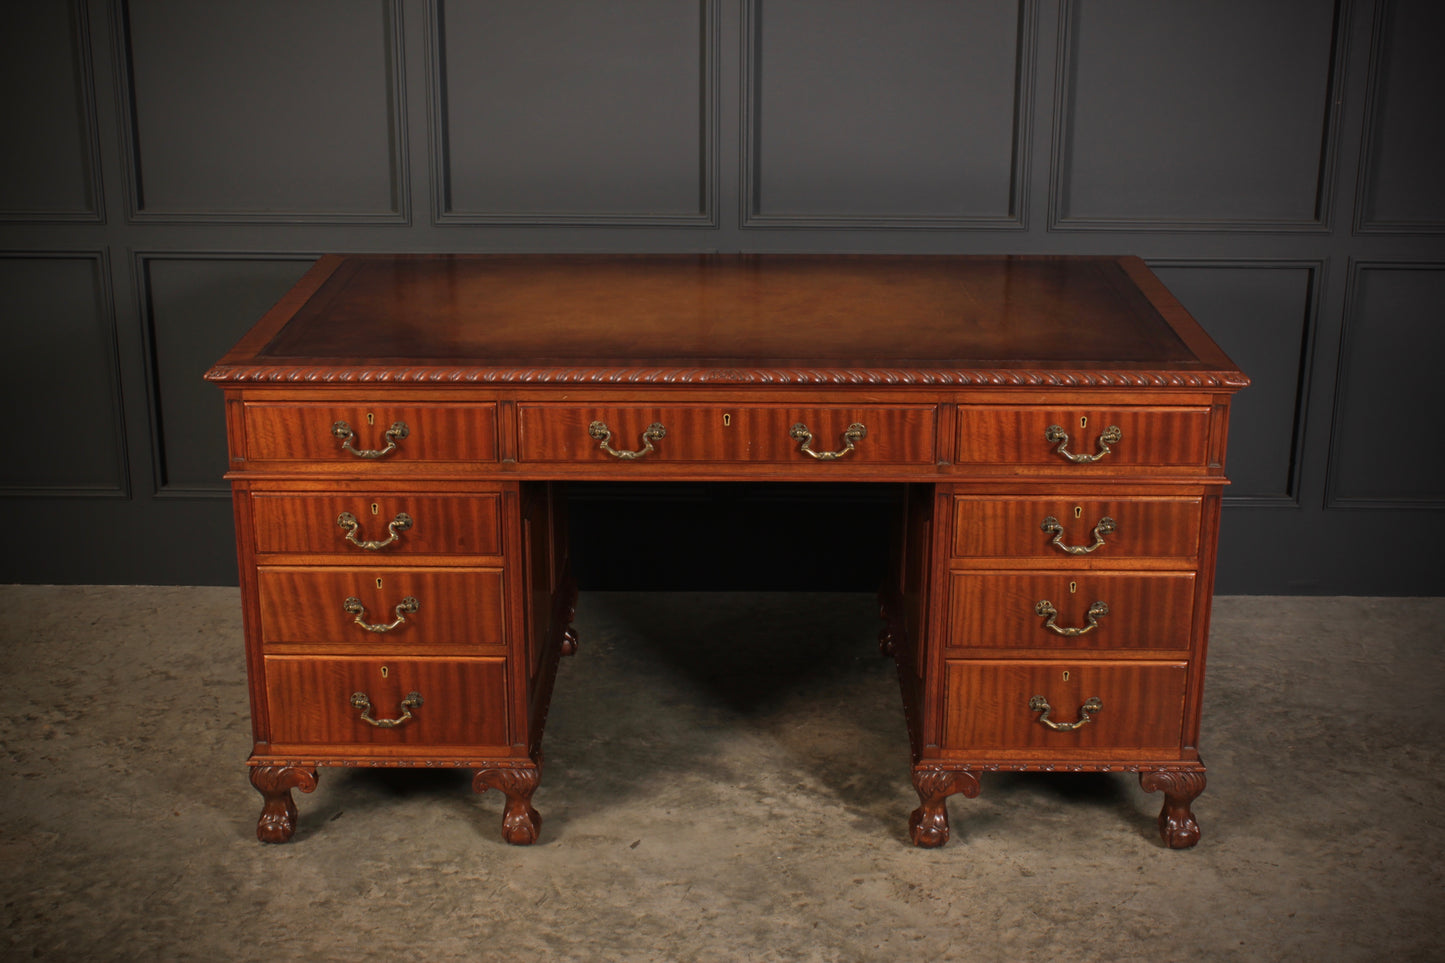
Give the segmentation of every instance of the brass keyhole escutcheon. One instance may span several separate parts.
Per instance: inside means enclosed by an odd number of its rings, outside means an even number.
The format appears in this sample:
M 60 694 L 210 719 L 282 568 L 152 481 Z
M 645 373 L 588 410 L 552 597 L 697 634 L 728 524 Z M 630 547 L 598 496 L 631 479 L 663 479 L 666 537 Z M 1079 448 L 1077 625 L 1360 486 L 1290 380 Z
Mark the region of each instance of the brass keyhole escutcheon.
M 382 588 L 383 579 L 379 577 L 376 580 L 376 586 L 378 589 Z
M 374 414 L 371 412 L 367 412 L 366 417 L 366 421 L 368 425 L 374 425 Z
M 1080 428 L 1084 428 L 1087 427 L 1087 416 L 1080 416 Z
M 383 678 L 387 678 L 389 675 L 389 667 L 384 665 L 380 669 L 380 673 Z M 1066 678 L 1068 673 L 1065 673 Z
M 729 427 L 731 423 L 731 417 L 730 413 L 724 413 L 722 417 L 723 423 L 725 427 Z
M 1075 594 L 1077 591 L 1077 582 L 1072 580 L 1069 584 L 1069 588 L 1070 594 Z
M 379 503 L 371 503 L 370 508 L 371 514 L 375 516 L 379 513 Z
M 1081 518 L 1083 509 L 1082 510 L 1082 506 L 1076 506 L 1073 510 L 1073 516 L 1077 519 Z M 375 506 L 373 506 L 373 514 L 375 514 Z
M 1070 678 L 1070 671 L 1064 670 L 1062 673 L 1062 681 L 1068 682 Z

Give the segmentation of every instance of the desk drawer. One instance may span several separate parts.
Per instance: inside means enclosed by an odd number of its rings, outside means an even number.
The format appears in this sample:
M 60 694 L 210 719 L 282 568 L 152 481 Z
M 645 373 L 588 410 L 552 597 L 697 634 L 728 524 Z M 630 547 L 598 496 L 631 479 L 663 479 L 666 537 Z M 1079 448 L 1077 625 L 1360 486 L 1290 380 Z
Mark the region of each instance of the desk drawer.
M 1113 468 L 1155 466 L 1201 467 L 1207 464 L 1210 411 L 1206 408 L 1077 408 L 1034 406 L 961 406 L 958 411 L 958 443 L 955 462 L 960 465 L 987 465 L 1008 464 L 1048 466 L 1079 473 L 1106 473 Z
M 935 410 L 933 405 L 858 407 L 826 406 L 802 407 L 735 407 L 716 405 L 639 406 L 570 404 L 519 405 L 520 459 L 525 462 L 585 462 L 603 464 L 619 462 L 744 464 L 751 463 L 817 464 L 820 472 L 850 464 L 933 464 Z M 601 446 L 604 439 L 610 448 L 624 452 L 642 452 L 634 457 L 612 455 Z M 793 434 L 795 425 L 804 425 L 811 439 Z M 663 433 L 644 437 L 651 425 L 660 425 Z M 811 457 L 808 450 L 824 454 L 824 458 Z M 849 435 L 855 423 L 864 430 Z
M 429 461 L 495 462 L 497 438 L 495 405 L 489 404 L 434 405 L 408 404 L 332 404 L 249 402 L 245 407 L 246 456 L 253 461 L 313 462 L 318 466 L 352 468 Z
M 1178 558 L 1192 563 L 1198 552 L 1201 499 L 1196 497 L 1135 497 L 1104 499 L 1063 495 L 1044 498 L 1003 498 L 991 496 L 959 496 L 955 498 L 953 556 L 959 558 L 1048 558 L 1063 561 L 1070 559 Z
M 1196 579 L 1192 573 L 1123 573 L 1090 571 L 1071 573 L 986 574 L 954 573 L 950 587 L 950 646 L 977 649 L 1073 650 L 1078 652 L 1130 650 L 1189 650 Z
M 322 567 L 267 567 L 260 568 L 257 575 L 262 638 L 265 644 L 328 644 L 384 646 L 410 651 L 427 646 L 498 645 L 505 643 L 503 624 L 503 577 L 500 570 L 430 570 Z M 375 628 L 371 631 L 356 622 L 358 618 Z
M 945 670 L 946 705 L 943 738 L 944 748 L 975 750 L 1100 748 L 1177 750 L 1180 743 L 1188 666 L 1184 663 L 1010 662 L 949 661 Z M 1089 721 L 1071 730 L 1055 731 L 1040 722 L 1042 705 L 1030 701 L 1039 696 L 1047 703 L 1049 721 L 1067 726 L 1087 717 Z M 1098 709 L 1087 713 L 1081 708 L 1091 699 L 1098 699 Z
M 353 493 L 254 492 L 251 497 L 258 553 L 333 553 L 353 555 L 359 560 L 392 555 L 499 555 L 501 551 L 500 495 L 494 494 L 449 495 L 365 491 Z
M 286 751 L 291 747 L 322 747 L 334 753 L 348 747 L 497 747 L 508 745 L 506 702 L 506 662 L 502 658 L 442 659 L 316 658 L 269 656 L 264 659 L 272 751 Z M 394 722 L 391 726 L 370 724 L 362 718 L 364 712 L 379 723 Z M 413 692 L 420 696 L 420 704 L 404 705 Z M 365 705 L 352 701 L 358 693 L 365 697 Z M 411 718 L 397 722 L 409 711 Z

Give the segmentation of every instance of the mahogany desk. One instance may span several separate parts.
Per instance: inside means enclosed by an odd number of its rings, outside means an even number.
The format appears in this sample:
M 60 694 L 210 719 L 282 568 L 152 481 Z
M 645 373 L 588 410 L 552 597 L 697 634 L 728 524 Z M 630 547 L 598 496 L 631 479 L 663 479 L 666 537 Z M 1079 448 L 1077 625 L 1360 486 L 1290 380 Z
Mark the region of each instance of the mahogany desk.
M 919 805 L 909 820 L 914 843 L 937 847 L 948 840 L 947 796 L 979 793 L 978 773 L 996 770 L 1130 771 L 1165 798 L 1158 826 L 1169 847 L 1189 847 L 1200 837 L 1190 806 L 1206 783 L 1197 748 L 1229 402 L 1247 380 L 1138 258 L 739 256 L 361 256 L 326 256 L 206 376 L 225 390 L 254 737 L 249 777 L 264 799 L 258 838 L 284 842 L 295 830 L 294 789 L 313 790 L 320 766 L 443 766 L 474 770 L 473 787 L 506 795 L 502 834 L 512 844 L 537 840 L 541 739 L 559 657 L 576 649 L 561 483 L 571 479 L 904 482 L 895 553 L 882 593 L 882 648 L 898 665 Z

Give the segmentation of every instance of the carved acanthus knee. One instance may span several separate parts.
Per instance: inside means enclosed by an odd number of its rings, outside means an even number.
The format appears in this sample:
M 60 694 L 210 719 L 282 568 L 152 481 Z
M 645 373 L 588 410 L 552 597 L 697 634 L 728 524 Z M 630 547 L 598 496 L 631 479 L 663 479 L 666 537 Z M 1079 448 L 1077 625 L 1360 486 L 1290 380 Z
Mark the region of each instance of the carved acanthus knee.
M 283 843 L 289 840 L 295 832 L 298 814 L 291 790 L 296 787 L 307 793 L 314 791 L 317 783 L 317 772 L 313 769 L 283 766 L 255 766 L 250 769 L 250 782 L 263 797 L 263 808 L 257 824 L 257 836 L 260 841 L 271 843 Z

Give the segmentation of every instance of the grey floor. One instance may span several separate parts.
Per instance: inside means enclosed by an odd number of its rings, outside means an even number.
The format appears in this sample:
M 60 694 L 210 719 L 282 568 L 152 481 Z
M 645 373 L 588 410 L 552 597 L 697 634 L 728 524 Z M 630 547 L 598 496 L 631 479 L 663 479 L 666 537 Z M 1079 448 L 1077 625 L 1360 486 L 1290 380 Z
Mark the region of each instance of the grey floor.
M 1203 742 L 1210 787 L 1196 804 L 1204 841 L 1190 852 L 1162 849 L 1153 824 L 1159 801 L 1122 775 L 992 775 L 977 800 L 952 799 L 953 842 L 924 852 L 906 844 L 906 816 L 916 802 L 907 778 L 907 746 L 891 667 L 876 655 L 873 601 L 861 596 L 584 594 L 577 619 L 583 647 L 560 671 L 538 804 L 545 820 L 539 845 L 515 849 L 499 841 L 500 798 L 470 793 L 465 773 L 324 769 L 289 845 L 263 846 L 253 838 L 259 799 L 244 779 L 249 733 L 237 591 L 217 588 L 0 586 L 3 812 L 0 834 L 1 959 L 102 960 L 1111 960 L 1445 960 L 1445 764 L 1445 599 L 1217 599 Z M 758 668 L 787 683 L 756 684 Z

